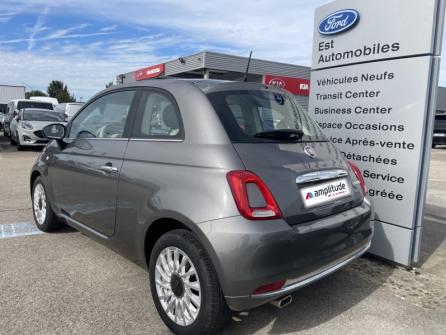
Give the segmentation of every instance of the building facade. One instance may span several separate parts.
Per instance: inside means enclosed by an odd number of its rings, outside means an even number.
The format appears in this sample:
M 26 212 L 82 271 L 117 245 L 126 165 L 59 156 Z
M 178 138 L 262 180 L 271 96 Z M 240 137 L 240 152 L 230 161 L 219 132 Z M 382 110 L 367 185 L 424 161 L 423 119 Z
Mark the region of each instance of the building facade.
M 172 60 L 162 64 L 155 65 L 118 75 L 116 79 L 118 84 L 131 82 L 135 81 L 169 77 L 184 78 L 194 78 L 215 79 L 235 81 L 239 81 L 244 80 L 249 58 L 206 51 Z M 248 76 L 247 81 L 263 83 L 282 87 L 294 94 L 296 98 L 306 110 L 308 107 L 308 102 L 310 71 L 309 67 L 270 61 L 251 58 L 249 65 Z

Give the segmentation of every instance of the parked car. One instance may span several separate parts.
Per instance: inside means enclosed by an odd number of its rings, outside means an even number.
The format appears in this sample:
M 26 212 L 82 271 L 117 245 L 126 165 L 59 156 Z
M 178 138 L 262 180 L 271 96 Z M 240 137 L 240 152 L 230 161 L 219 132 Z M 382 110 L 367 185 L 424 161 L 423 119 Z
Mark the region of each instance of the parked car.
M 68 122 L 76 113 L 76 112 L 80 110 L 84 104 L 83 102 L 78 102 L 74 103 L 62 103 L 57 105 L 54 110 L 58 112 L 63 113 L 65 117 L 65 121 Z
M 53 106 L 52 103 L 22 99 L 17 99 L 9 102 L 7 108 L 7 112 L 4 117 L 4 134 L 9 137 L 10 135 L 10 122 L 15 112 L 19 111 L 20 109 L 27 108 L 38 108 L 42 109 L 53 110 Z
M 36 101 L 40 101 L 50 103 L 54 106 L 53 107 L 57 106 L 59 103 L 58 99 L 53 97 L 43 96 L 33 96 L 29 98 L 31 99 L 30 100 Z
M 5 85 L 0 85 L 0 130 L 4 130 L 4 126 L 5 114 L 7 114 L 7 105 L 11 100 L 20 99 L 25 99 L 25 86 Z
M 59 123 L 64 124 L 64 115 L 47 109 L 26 108 L 19 111 L 15 111 L 10 123 L 10 139 L 11 145 L 17 145 L 18 150 L 22 150 L 24 147 L 31 146 L 44 146 L 49 140 L 43 136 L 42 129 L 49 124 Z
M 56 230 L 66 223 L 148 268 L 152 295 L 159 314 L 168 327 L 176 334 L 211 334 L 223 326 L 230 310 L 242 311 L 270 302 L 282 307 L 292 302 L 290 293 L 337 270 L 368 250 L 373 232 L 371 221 L 372 208 L 361 172 L 353 163 L 349 163 L 289 94 L 279 88 L 254 83 L 193 80 L 166 79 L 114 86 L 103 91 L 90 100 L 66 127 L 60 124 L 48 126 L 42 130 L 51 141 L 32 169 L 30 178 L 33 212 L 37 227 L 43 231 Z
M 445 145 L 446 143 L 446 113 L 442 112 L 444 113 L 437 112 L 435 116 L 434 130 L 433 137 L 432 148 L 435 148 L 437 144 L 438 145 Z
M 7 111 L 7 104 L 1 104 L 0 102 L 0 130 L 4 130 L 4 123 L 5 115 Z

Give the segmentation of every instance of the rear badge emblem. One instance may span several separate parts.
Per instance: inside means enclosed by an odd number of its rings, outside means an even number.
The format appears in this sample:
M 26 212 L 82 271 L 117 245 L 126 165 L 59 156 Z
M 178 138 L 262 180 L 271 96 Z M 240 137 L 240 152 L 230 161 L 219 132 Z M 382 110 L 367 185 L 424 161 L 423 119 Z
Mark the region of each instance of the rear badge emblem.
M 315 158 L 317 156 L 316 152 L 313 147 L 307 145 L 307 146 L 304 147 L 304 151 L 306 155 L 312 158 Z

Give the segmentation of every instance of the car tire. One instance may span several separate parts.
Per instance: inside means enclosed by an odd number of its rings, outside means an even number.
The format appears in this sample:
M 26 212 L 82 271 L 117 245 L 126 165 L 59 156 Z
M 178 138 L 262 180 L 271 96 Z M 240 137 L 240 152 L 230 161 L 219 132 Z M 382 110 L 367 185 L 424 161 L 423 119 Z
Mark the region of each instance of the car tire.
M 189 335 L 212 334 L 222 328 L 229 319 L 230 311 L 227 305 L 219 284 L 218 278 L 210 259 L 206 252 L 194 235 L 188 231 L 180 229 L 171 231 L 162 236 L 155 244 L 150 258 L 149 269 L 151 293 L 157 310 L 167 327 L 175 334 Z M 162 258 L 167 261 L 169 252 L 172 260 L 177 250 L 178 260 L 163 264 Z M 184 273 L 197 273 L 186 277 Z M 176 266 L 184 263 L 184 267 Z
M 436 146 L 436 144 L 432 143 L 432 148 L 435 148 Z
M 16 138 L 17 150 L 20 151 L 24 150 L 24 146 L 20 144 L 20 138 L 17 132 L 16 134 Z
M 42 181 L 41 177 L 37 177 L 33 185 L 32 190 L 32 204 L 33 214 L 36 226 L 42 231 L 47 232 L 54 231 L 60 229 L 62 225 L 52 209 L 50 202 L 48 198 L 46 189 Z
M 16 141 L 11 137 L 13 136 L 9 136 L 10 141 L 10 145 L 14 146 L 15 144 L 16 146 Z

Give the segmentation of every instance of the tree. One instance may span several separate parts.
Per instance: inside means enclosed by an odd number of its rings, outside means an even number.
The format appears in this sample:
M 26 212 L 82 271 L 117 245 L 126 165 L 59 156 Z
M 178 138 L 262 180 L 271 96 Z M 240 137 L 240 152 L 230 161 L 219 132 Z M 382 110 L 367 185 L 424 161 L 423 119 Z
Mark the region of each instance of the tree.
M 114 85 L 113 81 L 109 81 L 111 82 L 105 84 L 105 88 L 108 88 Z
M 46 96 L 48 95 L 44 92 L 39 90 L 32 90 L 25 93 L 25 98 L 28 99 L 33 96 Z
M 52 80 L 54 81 L 51 81 L 47 89 L 48 94 L 51 98 L 52 97 L 56 98 L 60 91 L 62 91 L 64 87 L 64 83 L 62 81 L 56 80 Z
M 54 81 L 51 81 L 47 89 L 48 95 L 51 97 L 57 98 L 59 102 L 59 103 L 70 102 L 75 102 L 76 98 L 71 94 L 70 93 L 67 86 L 62 81 L 56 80 L 52 80 Z

